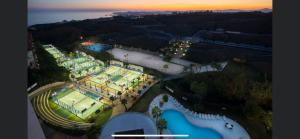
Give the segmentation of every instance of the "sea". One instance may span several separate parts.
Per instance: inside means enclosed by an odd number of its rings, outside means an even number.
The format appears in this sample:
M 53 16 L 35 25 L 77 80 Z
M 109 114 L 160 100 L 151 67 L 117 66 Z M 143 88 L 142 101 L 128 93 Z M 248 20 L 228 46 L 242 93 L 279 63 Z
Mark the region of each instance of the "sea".
M 115 12 L 121 12 L 119 11 L 63 11 L 45 10 L 31 10 L 33 11 L 28 11 L 28 16 L 27 25 L 29 26 L 37 24 L 39 24 L 54 23 L 66 21 L 79 20 L 92 19 L 108 17 L 112 17 L 113 16 Z

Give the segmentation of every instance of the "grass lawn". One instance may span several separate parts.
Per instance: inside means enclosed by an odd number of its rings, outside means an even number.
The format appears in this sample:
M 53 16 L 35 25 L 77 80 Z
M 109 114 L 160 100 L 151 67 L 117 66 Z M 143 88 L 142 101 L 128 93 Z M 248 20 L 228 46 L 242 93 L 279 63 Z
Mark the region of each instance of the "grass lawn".
M 148 107 L 152 100 L 158 95 L 164 93 L 168 93 L 165 91 L 160 89 L 160 88 L 159 84 L 157 84 L 153 86 L 140 98 L 139 99 L 129 110 L 129 111 L 134 112 L 141 112 L 143 113 L 147 111 L 148 109 Z
M 96 126 L 103 126 L 110 118 L 112 113 L 112 109 L 108 109 L 110 110 L 103 111 L 97 114 L 97 116 L 95 118 L 95 122 Z

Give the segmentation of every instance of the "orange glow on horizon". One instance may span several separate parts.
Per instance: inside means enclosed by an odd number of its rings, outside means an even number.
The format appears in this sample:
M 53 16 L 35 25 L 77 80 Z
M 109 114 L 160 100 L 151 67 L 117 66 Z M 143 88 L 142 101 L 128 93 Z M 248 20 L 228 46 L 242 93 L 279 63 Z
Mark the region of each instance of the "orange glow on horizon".
M 223 5 L 212 5 L 206 4 L 208 5 L 202 4 L 197 4 L 199 5 L 191 4 L 174 4 L 170 5 L 154 5 L 136 6 L 129 6 L 128 9 L 135 10 L 146 10 L 169 11 L 177 11 L 196 10 L 221 10 L 232 9 L 251 10 L 255 10 L 265 8 L 273 9 L 271 4 L 259 5 L 252 4 L 250 5 Z
M 144 10 L 163 11 L 161 10 L 168 11 L 173 11 L 196 10 L 222 10 L 231 9 L 250 10 L 254 10 L 258 9 L 267 8 L 272 9 L 272 0 L 129 0 L 107 1 L 103 0 L 102 2 L 97 1 L 79 0 L 78 1 L 54 3 L 48 4 L 44 3 L 44 4 L 38 3 L 40 4 L 34 3 L 29 4 L 29 8 L 37 8 L 60 9 L 109 9 L 132 10 Z

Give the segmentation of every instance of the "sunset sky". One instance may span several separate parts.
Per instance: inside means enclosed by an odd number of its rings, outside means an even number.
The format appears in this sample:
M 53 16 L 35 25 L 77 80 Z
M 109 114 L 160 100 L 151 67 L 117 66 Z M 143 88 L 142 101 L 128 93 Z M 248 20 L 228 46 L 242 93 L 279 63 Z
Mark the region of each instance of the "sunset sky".
M 28 5 L 29 9 L 94 9 L 109 9 L 132 10 L 214 10 L 235 9 L 253 10 L 256 9 L 268 8 L 272 9 L 272 0 L 28 0 Z

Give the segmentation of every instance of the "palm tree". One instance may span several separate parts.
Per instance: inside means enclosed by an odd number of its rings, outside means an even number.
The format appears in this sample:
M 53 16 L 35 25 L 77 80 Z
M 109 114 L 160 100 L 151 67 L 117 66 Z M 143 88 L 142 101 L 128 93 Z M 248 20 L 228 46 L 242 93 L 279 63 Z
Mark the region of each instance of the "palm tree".
M 140 77 L 137 77 L 138 83 L 138 87 L 140 83 Z
M 157 106 L 156 105 L 153 109 L 152 107 L 152 115 L 156 120 L 156 124 L 158 121 L 159 116 L 160 117 L 162 113 L 161 109 Z
M 88 74 L 89 73 L 89 69 L 86 69 L 86 73 Z
M 108 80 L 105 81 L 106 87 L 110 81 Z
M 112 101 L 112 105 L 114 105 L 114 103 L 115 97 L 111 96 L 108 98 Z
M 145 74 L 142 74 L 143 80 L 144 83 L 146 78 Z
M 160 132 L 161 135 L 163 133 L 161 132 L 165 129 L 167 129 L 167 121 L 164 119 L 162 118 L 161 117 L 157 123 L 157 126 Z
M 127 111 L 127 107 L 126 104 L 128 103 L 127 100 L 128 99 L 122 99 L 121 102 L 124 106 L 126 111 Z
M 117 95 L 118 95 L 120 99 L 121 101 L 121 97 L 122 93 L 121 91 L 118 91 Z

